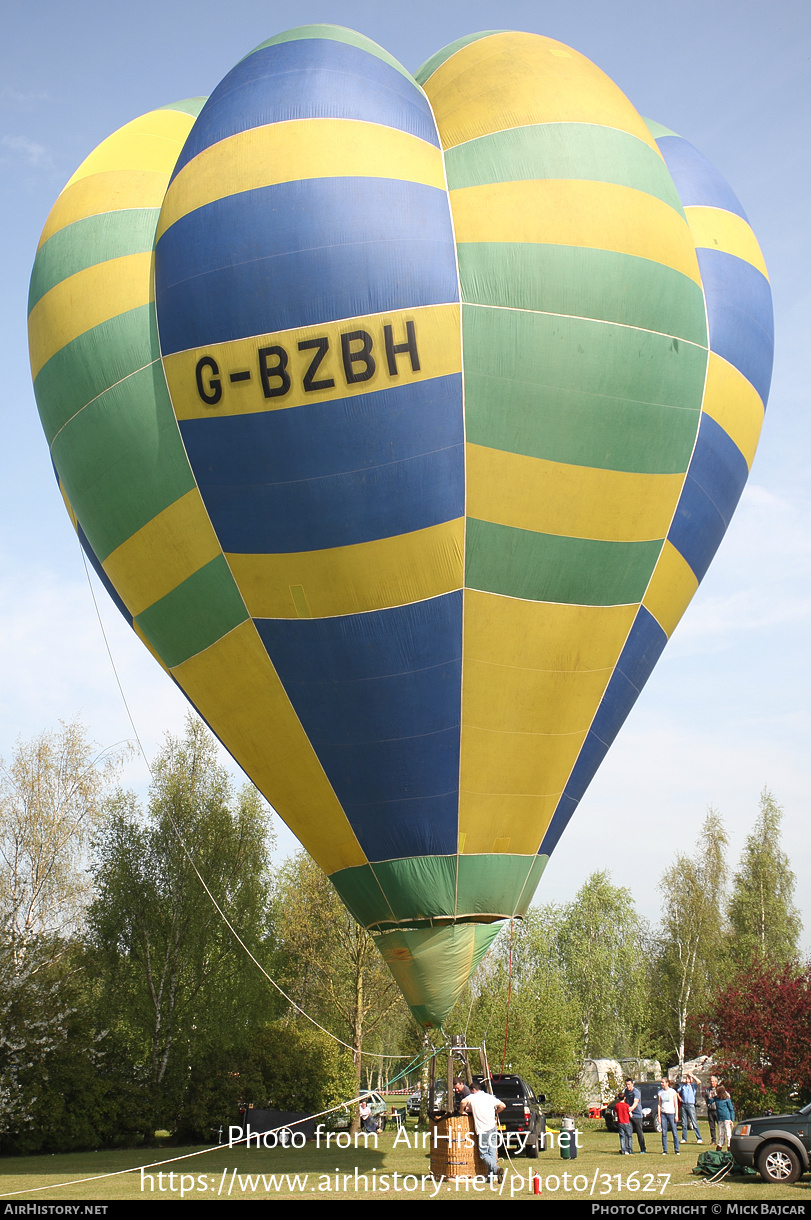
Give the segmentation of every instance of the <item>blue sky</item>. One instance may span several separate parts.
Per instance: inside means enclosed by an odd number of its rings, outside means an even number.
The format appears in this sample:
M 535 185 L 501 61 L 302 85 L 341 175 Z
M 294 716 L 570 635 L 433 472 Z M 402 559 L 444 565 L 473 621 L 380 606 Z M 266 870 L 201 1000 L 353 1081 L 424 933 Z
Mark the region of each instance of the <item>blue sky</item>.
M 783 843 L 798 879 L 797 896 L 811 945 L 811 836 L 807 832 L 809 800 L 811 569 L 811 509 L 808 473 L 811 446 L 804 367 L 809 317 L 807 211 L 809 194 L 808 123 L 811 98 L 811 11 L 803 0 L 691 0 L 678 4 L 576 0 L 555 4 L 517 0 L 411 0 L 406 4 L 359 0 L 291 4 L 277 0 L 134 0 L 124 7 L 97 0 L 31 0 L 11 6 L 4 18 L 0 86 L 0 195 L 4 269 L 0 308 L 3 433 L 0 463 L 0 754 L 8 758 L 15 740 L 78 714 L 101 746 L 134 736 L 107 654 L 78 547 L 58 494 L 35 406 L 28 365 L 25 317 L 28 280 L 40 232 L 58 192 L 84 157 L 111 132 L 146 110 L 189 96 L 209 93 L 237 60 L 270 35 L 303 23 L 326 21 L 355 28 L 381 44 L 412 72 L 446 43 L 479 29 L 510 28 L 547 34 L 579 49 L 611 76 L 640 111 L 688 138 L 722 171 L 742 201 L 767 259 L 775 302 L 776 362 L 766 423 L 748 487 L 713 566 L 551 860 L 538 900 L 567 900 L 597 867 L 631 888 L 644 915 L 657 917 L 657 881 L 677 851 L 692 851 L 707 805 L 718 808 L 730 832 L 734 865 L 756 814 L 759 794 L 765 784 L 785 810 Z M 186 704 L 96 588 L 105 628 L 135 724 L 148 752 L 154 752 L 166 730 L 180 731 Z M 137 759 L 128 767 L 126 782 L 143 789 L 147 770 Z

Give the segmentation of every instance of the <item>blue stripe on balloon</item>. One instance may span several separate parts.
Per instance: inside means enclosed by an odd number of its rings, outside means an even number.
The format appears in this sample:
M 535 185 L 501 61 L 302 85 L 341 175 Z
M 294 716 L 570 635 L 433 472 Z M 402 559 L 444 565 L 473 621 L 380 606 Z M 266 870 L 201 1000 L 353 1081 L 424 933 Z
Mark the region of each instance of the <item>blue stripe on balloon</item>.
M 220 542 L 227 553 L 282 553 L 320 549 L 388 537 L 461 517 L 464 512 L 464 465 L 461 376 L 457 374 L 347 398 L 258 414 L 182 421 L 179 425 L 189 461 Z
M 271 554 L 316 550 L 395 536 L 458 518 L 464 513 L 464 460 L 458 375 L 347 400 L 252 416 L 181 422 L 181 432 L 196 480 L 221 546 L 226 553 Z M 375 399 L 371 410 L 357 411 L 355 405 Z
M 646 608 L 640 606 L 633 626 L 599 706 L 593 722 L 540 847 L 539 854 L 551 854 L 582 797 L 631 710 L 641 690 L 656 664 L 667 642 L 667 635 Z
M 704 413 L 693 457 L 668 537 L 690 566 L 699 581 L 703 578 L 728 526 L 748 477 L 748 468 L 743 455 L 725 431 L 712 419 Z
M 771 290 L 767 279 L 758 269 L 744 260 L 723 251 L 700 248 L 697 252 L 707 306 L 711 349 L 736 367 L 753 385 L 765 405 L 768 398 L 773 362 L 774 340 Z
M 256 620 L 256 627 L 306 733 L 367 856 L 371 861 L 426 854 L 446 854 L 456 852 L 458 820 L 458 757 L 460 728 L 462 591 L 414 604 L 363 614 L 316 620 Z
M 156 255 L 156 299 L 162 354 L 339 319 L 459 300 L 455 258 L 447 193 L 432 186 L 390 179 L 326 178 L 279 184 L 219 199 L 178 220 L 159 240 Z
M 357 47 L 329 39 L 310 38 L 286 42 L 257 50 L 231 70 L 206 102 L 176 163 L 173 179 L 185 165 L 206 148 L 237 133 L 276 122 L 312 118 L 337 118 L 365 121 L 402 130 L 440 147 L 435 121 L 429 105 L 421 90 L 400 72 L 375 55 Z
M 698 206 L 717 207 L 734 213 L 749 221 L 735 193 L 720 173 L 695 147 L 681 136 L 660 136 L 656 141 L 672 177 L 683 206 Z

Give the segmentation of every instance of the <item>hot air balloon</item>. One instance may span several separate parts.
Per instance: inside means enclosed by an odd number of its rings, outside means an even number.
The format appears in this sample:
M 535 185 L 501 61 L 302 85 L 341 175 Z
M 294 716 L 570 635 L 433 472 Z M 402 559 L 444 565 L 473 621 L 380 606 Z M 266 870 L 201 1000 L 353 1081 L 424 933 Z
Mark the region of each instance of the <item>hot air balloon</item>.
M 761 427 L 771 373 L 772 323 L 767 270 L 742 208 L 723 178 L 679 135 L 642 119 L 615 84 L 583 56 L 549 37 L 507 32 L 480 33 L 443 49 L 414 76 L 366 37 L 332 26 L 309 26 L 268 39 L 224 77 L 211 96 L 153 112 L 119 130 L 89 156 L 60 195 L 43 232 L 30 287 L 30 350 L 36 396 L 63 496 L 91 562 L 132 627 L 335 884 L 348 909 L 373 933 L 419 1022 L 439 1027 L 504 920 L 524 914 L 555 845 L 709 565 L 744 486 Z

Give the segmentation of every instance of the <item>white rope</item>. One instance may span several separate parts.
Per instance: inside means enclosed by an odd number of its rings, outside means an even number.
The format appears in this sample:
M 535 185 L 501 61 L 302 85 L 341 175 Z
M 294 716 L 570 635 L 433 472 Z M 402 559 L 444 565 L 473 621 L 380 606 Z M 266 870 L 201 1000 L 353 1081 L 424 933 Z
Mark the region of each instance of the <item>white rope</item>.
M 298 1013 L 320 1030 L 354 1055 L 358 1053 L 368 1058 L 392 1060 L 408 1059 L 409 1055 L 388 1055 L 371 1052 L 358 1052 L 350 1045 L 324 1027 L 301 1008 L 272 978 L 246 945 L 217 902 L 199 871 L 186 845 L 170 812 L 168 816 L 175 835 L 187 859 L 215 909 L 238 943 L 254 964 L 277 991 Z M 84 549 L 79 541 L 84 566 L 99 624 L 116 681 L 138 744 L 140 752 L 150 773 L 154 777 L 153 772 L 136 727 L 120 680 L 99 609 L 89 572 L 87 560 Z
M 131 1173 L 137 1173 L 157 1168 L 180 1161 L 222 1150 L 226 1145 L 211 1145 L 213 1146 L 159 1161 L 101 1174 L 40 1186 L 0 1194 L 0 1198 L 8 1198 L 39 1191 L 70 1187 L 80 1184 L 103 1180 Z M 360 1095 L 316 1114 L 305 1117 L 264 1132 L 251 1132 L 240 1140 L 229 1141 L 228 1148 L 236 1147 L 257 1135 L 264 1136 L 277 1133 L 306 1122 L 321 1118 L 359 1102 L 363 1097 L 367 1096 L 368 1091 Z

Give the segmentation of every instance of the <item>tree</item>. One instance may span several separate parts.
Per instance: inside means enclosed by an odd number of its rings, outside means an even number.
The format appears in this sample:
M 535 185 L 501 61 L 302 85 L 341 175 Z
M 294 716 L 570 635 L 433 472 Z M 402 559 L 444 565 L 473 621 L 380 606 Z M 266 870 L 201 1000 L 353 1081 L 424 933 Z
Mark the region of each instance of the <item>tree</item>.
M 581 1061 L 582 1020 L 578 1002 L 567 994 L 566 981 L 553 943 L 561 909 L 551 905 L 529 910 L 523 921 L 505 926 L 452 1013 L 448 1027 L 464 1027 L 469 1046 L 486 1042 L 491 1071 L 510 1071 L 530 1079 L 538 1091 L 547 1094 L 551 1108 L 564 1112 L 581 1107 L 576 1085 Z
M 90 836 L 101 817 L 104 796 L 121 756 L 113 751 L 99 752 L 88 742 L 84 728 L 75 720 L 55 732 L 44 732 L 27 742 L 18 741 L 11 763 L 0 762 L 0 1138 L 4 1146 L 36 1151 L 49 1139 L 47 1110 L 64 1097 L 52 1084 L 57 1063 L 67 1064 L 66 1048 L 82 1037 L 76 976 L 80 969 L 73 937 L 90 894 L 85 855 Z M 84 1043 L 83 1061 L 92 1059 L 92 1035 Z
M 188 1081 L 191 1059 L 206 1045 L 230 1046 L 240 1033 L 247 1042 L 252 1017 L 257 1023 L 268 1002 L 266 985 L 203 887 L 201 876 L 218 905 L 251 951 L 259 954 L 267 931 L 269 814 L 257 791 L 248 785 L 236 795 L 227 772 L 217 763 L 215 742 L 200 721 L 189 715 L 183 740 L 169 737 L 155 764 L 147 818 L 142 817 L 133 795 L 120 792 L 109 804 L 103 831 L 95 838 L 92 868 L 98 895 L 88 911 L 89 939 L 98 956 L 108 1010 L 121 1035 L 130 1039 L 131 1052 L 151 1098 L 150 1126 L 173 1125 Z
M 649 930 L 637 913 L 630 890 L 613 886 L 608 873 L 596 872 L 589 877 L 572 902 L 561 911 L 554 942 L 569 994 L 577 1000 L 582 1022 L 582 1057 L 640 1056 L 649 1033 Z
M 112 751 L 95 752 L 80 722 L 63 723 L 60 732 L 44 732 L 27 742 L 19 741 L 10 765 L 0 761 L 0 922 L 15 969 L 20 963 L 20 956 L 33 937 L 50 937 L 53 945 L 76 929 L 91 887 L 85 868 L 85 855 L 92 833 L 102 814 L 104 798 L 122 756 Z
M 690 857 L 679 854 L 674 863 L 664 874 L 659 887 L 663 895 L 663 916 L 659 939 L 659 957 L 655 983 L 658 1001 L 664 1006 L 663 1019 L 665 1035 L 682 1068 L 684 1062 L 688 1019 L 705 1008 L 723 966 L 724 938 L 723 914 L 725 907 L 727 835 L 717 811 L 708 809 L 694 856 Z
M 358 924 L 344 906 L 327 877 L 304 850 L 288 861 L 280 876 L 276 896 L 276 923 L 281 964 L 287 987 L 301 1008 L 351 1045 L 357 1092 L 361 1090 L 363 1045 L 387 1023 L 399 1024 L 403 1002 L 398 988 L 368 932 Z
M 796 878 L 789 866 L 789 860 L 779 844 L 783 811 L 766 787 L 761 794 L 759 813 L 752 832 L 746 842 L 739 869 L 734 875 L 728 909 L 731 957 L 736 967 L 743 970 L 759 960 L 776 965 L 789 962 L 796 957 L 802 921 L 793 901 Z
M 729 1084 L 739 1115 L 756 1113 L 771 1109 L 781 1112 L 792 1111 L 811 1100 L 811 962 L 802 968 L 794 964 L 771 964 L 763 960 L 758 967 L 744 969 L 726 986 L 716 993 L 704 1018 L 713 1039 L 714 1056 L 718 1071 Z

